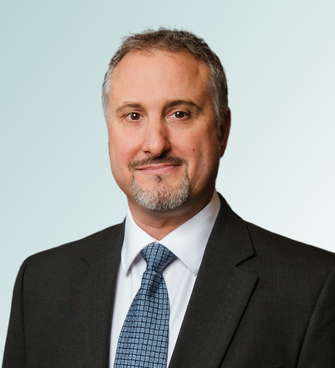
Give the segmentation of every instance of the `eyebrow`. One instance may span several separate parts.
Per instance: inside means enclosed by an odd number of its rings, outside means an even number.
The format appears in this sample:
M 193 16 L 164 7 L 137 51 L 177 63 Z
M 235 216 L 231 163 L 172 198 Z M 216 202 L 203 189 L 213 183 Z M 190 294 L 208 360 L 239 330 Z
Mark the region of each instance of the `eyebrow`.
M 117 114 L 121 113 L 129 108 L 142 108 L 142 105 L 138 103 L 128 102 L 124 102 L 122 106 L 118 107 L 115 111 L 116 115 Z
M 174 106 L 181 105 L 186 105 L 190 107 L 196 108 L 197 111 L 201 110 L 201 107 L 191 100 L 174 100 L 167 102 L 165 105 L 165 109 L 170 108 Z
M 199 112 L 202 108 L 191 100 L 185 100 L 179 99 L 177 100 L 173 100 L 169 101 L 164 105 L 164 109 L 166 109 L 170 108 L 174 106 L 182 105 L 186 105 L 190 107 L 195 108 Z M 139 103 L 131 102 L 125 102 L 121 105 L 123 106 L 118 107 L 115 111 L 116 114 L 119 114 L 126 110 L 130 108 L 134 108 L 136 109 L 143 108 L 143 105 Z

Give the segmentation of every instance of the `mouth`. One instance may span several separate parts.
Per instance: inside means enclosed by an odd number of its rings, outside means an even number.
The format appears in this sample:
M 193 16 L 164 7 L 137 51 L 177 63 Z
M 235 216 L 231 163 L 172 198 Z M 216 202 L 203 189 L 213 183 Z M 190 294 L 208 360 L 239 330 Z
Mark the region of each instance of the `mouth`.
M 153 175 L 157 177 L 164 174 L 169 174 L 174 172 L 178 169 L 185 164 L 185 161 L 182 157 L 166 156 L 164 157 L 153 157 L 145 158 L 141 160 L 134 160 L 130 163 L 129 167 L 133 174 L 136 172 L 146 175 Z
M 157 174 L 160 174 L 167 173 L 181 166 L 182 165 L 164 163 L 166 164 L 145 165 L 134 169 L 147 174 L 159 175 Z
M 131 162 L 129 166 L 130 170 L 136 170 L 143 171 L 148 170 L 153 171 L 170 169 L 171 168 L 175 168 L 185 164 L 185 160 L 183 158 L 170 156 L 166 156 L 166 157 L 157 158 L 153 157 L 146 158 L 141 160 L 135 160 Z

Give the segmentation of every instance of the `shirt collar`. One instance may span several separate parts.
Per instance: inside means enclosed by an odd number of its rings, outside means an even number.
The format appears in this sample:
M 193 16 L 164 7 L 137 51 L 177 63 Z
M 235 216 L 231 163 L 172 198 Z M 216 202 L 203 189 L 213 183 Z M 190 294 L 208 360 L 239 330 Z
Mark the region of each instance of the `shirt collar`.
M 128 207 L 125 226 L 125 235 L 121 255 L 122 270 L 126 276 L 131 265 L 144 247 L 148 244 L 158 242 L 166 247 L 176 255 L 190 270 L 195 276 L 198 273 L 205 249 L 210 235 L 220 208 L 220 200 L 216 191 L 214 191 L 211 201 L 198 213 L 159 241 L 149 235 L 136 224 Z

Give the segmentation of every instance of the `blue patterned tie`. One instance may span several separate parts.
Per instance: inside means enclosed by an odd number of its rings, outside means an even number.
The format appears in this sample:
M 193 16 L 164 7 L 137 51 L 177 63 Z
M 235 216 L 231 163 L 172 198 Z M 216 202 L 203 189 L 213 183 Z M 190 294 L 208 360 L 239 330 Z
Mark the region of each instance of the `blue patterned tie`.
M 167 363 L 169 320 L 169 300 L 166 285 L 162 273 L 163 269 L 174 259 L 175 255 L 161 244 L 153 243 L 145 247 L 141 252 L 142 257 L 147 261 L 147 268 L 143 275 L 141 286 L 132 303 L 127 315 L 120 334 L 114 364 L 114 368 L 136 368 L 140 367 L 151 368 L 166 368 Z

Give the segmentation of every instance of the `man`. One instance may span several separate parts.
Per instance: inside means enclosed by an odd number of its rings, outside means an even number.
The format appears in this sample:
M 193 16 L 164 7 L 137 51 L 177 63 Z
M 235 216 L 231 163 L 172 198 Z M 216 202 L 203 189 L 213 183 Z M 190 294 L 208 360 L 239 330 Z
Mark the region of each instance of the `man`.
M 257 227 L 240 219 L 214 189 L 220 159 L 226 148 L 230 125 L 226 80 L 220 61 L 204 41 L 187 32 L 161 29 L 132 36 L 125 40 L 112 60 L 103 85 L 103 101 L 108 127 L 111 168 L 115 179 L 127 197 L 129 206 L 125 223 L 114 226 L 81 240 L 29 257 L 22 266 L 15 287 L 3 368 L 16 367 L 132 367 L 281 368 L 330 368 L 335 366 L 335 254 L 290 240 Z M 163 254 L 158 263 L 162 266 L 151 271 L 151 254 L 155 252 Z

